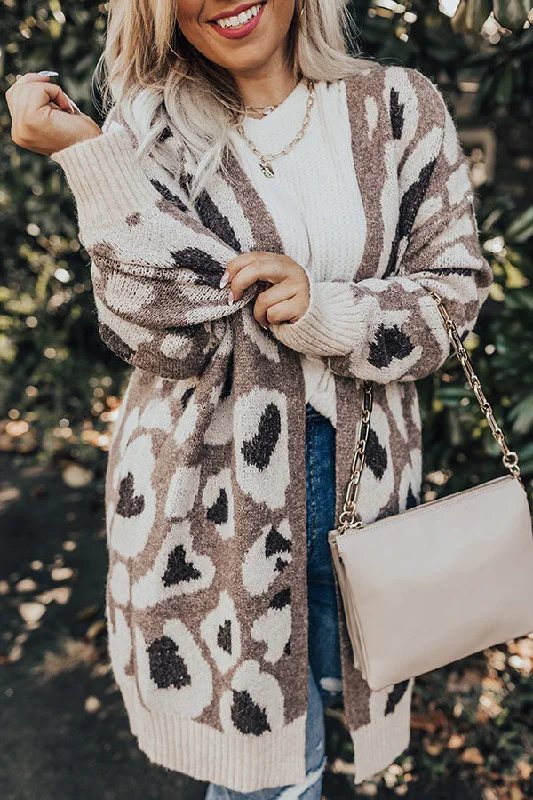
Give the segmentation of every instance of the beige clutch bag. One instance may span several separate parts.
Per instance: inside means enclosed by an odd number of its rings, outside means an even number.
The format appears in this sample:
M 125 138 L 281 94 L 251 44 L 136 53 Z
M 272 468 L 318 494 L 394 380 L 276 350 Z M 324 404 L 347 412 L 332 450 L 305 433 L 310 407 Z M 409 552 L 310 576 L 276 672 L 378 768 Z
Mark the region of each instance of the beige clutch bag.
M 482 484 L 365 525 L 355 519 L 355 507 L 365 456 L 372 403 L 372 384 L 366 380 L 359 436 L 338 528 L 329 531 L 328 538 L 356 666 L 373 692 L 533 631 L 533 536 L 527 495 L 521 480 L 517 454 L 509 450 L 456 329 L 437 293 L 429 292 L 436 301 L 446 329 L 481 408 L 502 451 L 504 464 L 510 473 Z

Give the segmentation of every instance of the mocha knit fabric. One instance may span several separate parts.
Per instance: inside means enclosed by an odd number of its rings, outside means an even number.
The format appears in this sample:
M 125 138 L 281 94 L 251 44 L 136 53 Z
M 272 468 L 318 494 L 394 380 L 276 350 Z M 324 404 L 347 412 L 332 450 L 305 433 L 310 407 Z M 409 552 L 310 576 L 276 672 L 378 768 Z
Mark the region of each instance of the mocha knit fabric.
M 310 307 L 295 324 L 272 324 L 267 332 L 253 318 L 253 300 L 265 284 L 254 283 L 232 307 L 218 284 L 226 263 L 240 251 L 283 251 L 274 222 L 231 151 L 227 151 L 230 178 L 219 177 L 190 212 L 184 204 L 191 167 L 184 159 L 182 175 L 169 174 L 152 155 L 136 158 L 137 136 L 126 127 L 106 125 L 104 134 L 52 154 L 65 173 L 76 200 L 80 238 L 89 255 L 100 334 L 104 342 L 133 368 L 109 450 L 106 489 L 108 552 L 107 612 L 110 660 L 140 747 L 157 764 L 243 792 L 302 782 L 305 777 L 305 727 L 307 698 L 306 508 L 305 499 L 305 389 L 299 353 L 325 357 L 336 382 L 336 514 L 341 512 L 359 422 L 363 379 L 374 380 L 375 398 L 357 515 L 366 523 L 419 503 L 422 472 L 421 426 L 415 381 L 441 367 L 451 351 L 436 305 L 426 289 L 440 293 L 463 338 L 472 329 L 493 277 L 480 251 L 471 183 L 452 119 L 435 85 L 415 70 L 361 62 L 360 74 L 345 79 L 354 159 L 367 225 L 364 253 L 351 280 L 312 281 Z M 346 719 L 353 740 L 356 783 L 387 767 L 409 743 L 412 679 L 373 693 L 355 667 L 342 606 L 338 603 Z M 170 126 L 163 144 L 181 154 Z

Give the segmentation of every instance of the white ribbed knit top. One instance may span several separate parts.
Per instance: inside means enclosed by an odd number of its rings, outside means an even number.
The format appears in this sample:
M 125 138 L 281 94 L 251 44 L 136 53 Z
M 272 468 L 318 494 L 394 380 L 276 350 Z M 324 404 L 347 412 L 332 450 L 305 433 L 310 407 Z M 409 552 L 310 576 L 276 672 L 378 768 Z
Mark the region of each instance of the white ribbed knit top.
M 265 177 L 260 170 L 258 158 L 237 131 L 231 132 L 231 142 L 241 165 L 262 198 L 276 225 L 286 254 L 312 274 L 315 281 L 352 280 L 363 253 L 366 236 L 366 222 L 359 187 L 354 169 L 345 84 L 343 80 L 328 84 L 323 81 L 315 84 L 315 99 L 306 133 L 290 152 L 272 161 L 275 174 L 273 178 Z M 308 93 L 306 84 L 303 80 L 277 108 L 261 119 L 245 117 L 243 125 L 246 133 L 262 153 L 275 153 L 286 147 L 301 128 L 305 116 Z M 323 358 L 301 354 L 306 390 L 306 400 L 336 425 L 336 402 L 334 377 Z

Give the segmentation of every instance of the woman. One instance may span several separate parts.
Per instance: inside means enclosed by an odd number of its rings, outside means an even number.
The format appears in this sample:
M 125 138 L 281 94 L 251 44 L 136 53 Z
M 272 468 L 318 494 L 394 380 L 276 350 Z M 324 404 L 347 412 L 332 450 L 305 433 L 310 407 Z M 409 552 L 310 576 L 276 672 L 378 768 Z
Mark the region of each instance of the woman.
M 356 784 L 388 766 L 408 744 L 412 680 L 372 693 L 355 665 L 326 540 L 342 509 L 359 421 L 364 378 L 375 382 L 371 432 L 356 514 L 365 523 L 419 503 L 421 480 L 421 429 L 415 381 L 437 370 L 449 355 L 448 337 L 428 288 L 440 293 L 463 338 L 473 328 L 493 277 L 480 252 L 471 185 L 453 122 L 438 90 L 417 71 L 354 59 L 345 52 L 346 11 L 342 0 L 276 0 L 235 6 L 225 0 L 134 0 L 111 3 L 105 58 L 113 106 L 102 129 L 74 108 L 60 87 L 34 72 L 20 78 L 7 93 L 16 143 L 49 156 L 63 168 L 76 199 L 80 239 L 88 251 L 101 338 L 118 356 L 134 366 L 109 451 L 106 491 L 109 561 L 107 612 L 111 663 L 140 747 L 157 763 L 210 782 L 207 798 L 320 798 L 324 754 L 323 705 L 343 699 L 354 750 Z

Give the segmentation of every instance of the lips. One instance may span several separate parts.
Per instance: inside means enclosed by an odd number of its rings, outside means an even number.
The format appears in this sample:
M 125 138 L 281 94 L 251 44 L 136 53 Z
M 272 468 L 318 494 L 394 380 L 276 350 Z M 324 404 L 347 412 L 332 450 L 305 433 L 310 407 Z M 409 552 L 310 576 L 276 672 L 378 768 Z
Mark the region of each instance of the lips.
M 230 12 L 221 12 L 215 19 L 208 22 L 211 28 L 224 38 L 229 39 L 240 39 L 249 36 L 258 26 L 266 7 L 267 3 L 256 0 L 256 2 L 247 3 L 237 7 Z M 251 9 L 257 9 L 249 19 L 246 19 L 245 13 Z M 230 20 L 238 21 L 238 25 L 230 24 Z M 238 20 L 239 15 L 245 16 L 244 20 Z
M 219 19 L 228 18 L 233 16 L 237 16 L 240 12 L 246 12 L 250 8 L 259 3 L 257 1 L 242 4 L 238 6 L 230 11 L 224 11 L 218 14 L 212 18 L 209 22 L 215 21 Z

